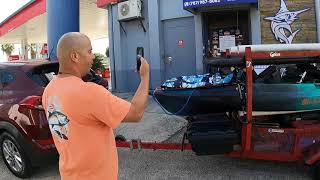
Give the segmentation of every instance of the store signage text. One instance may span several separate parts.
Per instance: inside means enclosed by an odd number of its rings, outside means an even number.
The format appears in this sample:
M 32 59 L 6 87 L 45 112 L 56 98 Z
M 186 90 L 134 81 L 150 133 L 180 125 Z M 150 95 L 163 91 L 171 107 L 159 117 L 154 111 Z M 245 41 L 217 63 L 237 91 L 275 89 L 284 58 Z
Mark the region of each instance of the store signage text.
M 320 102 L 320 98 L 306 98 L 302 100 L 302 105 L 312 105 L 319 104 Z
M 178 47 L 183 48 L 184 46 L 184 40 L 178 40 Z
M 193 8 L 205 7 L 218 6 L 228 5 L 237 4 L 243 4 L 256 3 L 259 1 L 257 0 L 183 0 L 183 5 L 184 9 Z
M 270 52 L 270 57 L 280 57 L 282 55 L 278 52 Z
M 246 61 L 246 66 L 247 68 L 251 68 L 252 64 L 252 62 L 250 61 Z
M 277 129 L 269 128 L 268 131 L 270 133 L 283 133 L 286 132 L 282 129 Z
M 294 21 L 298 19 L 297 17 L 299 14 L 309 10 L 310 8 L 294 11 L 289 11 L 286 4 L 284 0 L 280 0 L 280 8 L 279 10 L 274 17 L 267 17 L 263 19 L 271 21 L 271 28 L 272 32 L 274 35 L 275 39 L 281 43 L 290 44 L 291 44 L 293 40 L 296 35 L 301 29 L 297 29 L 297 30 L 293 32 L 291 25 Z

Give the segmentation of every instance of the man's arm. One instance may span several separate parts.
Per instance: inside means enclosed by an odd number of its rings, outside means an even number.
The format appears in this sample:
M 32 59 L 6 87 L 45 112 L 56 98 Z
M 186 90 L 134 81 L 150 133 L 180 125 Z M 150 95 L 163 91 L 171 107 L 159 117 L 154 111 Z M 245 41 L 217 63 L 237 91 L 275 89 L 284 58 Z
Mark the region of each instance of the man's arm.
M 130 110 L 124 119 L 123 122 L 139 122 L 143 116 L 147 103 L 148 99 L 149 83 L 150 78 L 149 71 L 149 65 L 145 59 L 143 58 L 141 58 L 141 65 L 139 73 L 140 73 L 140 77 L 141 81 L 137 90 L 131 102 Z

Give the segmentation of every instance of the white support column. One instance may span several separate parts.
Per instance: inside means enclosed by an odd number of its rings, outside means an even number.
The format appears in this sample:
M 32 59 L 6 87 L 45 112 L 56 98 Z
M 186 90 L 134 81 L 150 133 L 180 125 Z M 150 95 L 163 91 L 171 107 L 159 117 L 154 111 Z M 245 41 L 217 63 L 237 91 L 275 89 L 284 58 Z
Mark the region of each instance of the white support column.
M 196 73 L 198 74 L 202 74 L 204 73 L 203 64 L 203 36 L 202 32 L 203 32 L 202 26 L 203 28 L 202 15 L 201 13 L 196 14 L 198 15 L 194 15 L 195 25 L 195 34 L 196 52 Z
M 317 24 L 316 22 L 317 26 L 317 42 L 320 43 L 320 0 L 315 0 L 315 4 L 316 18 Z
M 261 44 L 261 27 L 260 16 L 260 12 L 258 7 L 253 7 L 251 8 L 250 9 L 250 13 L 251 29 L 251 43 L 254 44 Z
M 22 41 L 21 39 L 21 55 L 23 59 L 24 60 L 28 60 L 28 43 L 27 39 L 23 39 Z

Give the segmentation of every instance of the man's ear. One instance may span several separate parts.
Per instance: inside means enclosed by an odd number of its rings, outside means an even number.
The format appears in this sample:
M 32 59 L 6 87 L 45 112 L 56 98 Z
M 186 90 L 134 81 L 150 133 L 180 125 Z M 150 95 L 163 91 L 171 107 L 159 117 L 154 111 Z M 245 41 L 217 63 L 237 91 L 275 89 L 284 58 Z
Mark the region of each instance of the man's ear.
M 78 55 L 80 54 L 75 51 L 73 51 L 70 53 L 70 57 L 73 62 L 79 62 L 80 55 Z

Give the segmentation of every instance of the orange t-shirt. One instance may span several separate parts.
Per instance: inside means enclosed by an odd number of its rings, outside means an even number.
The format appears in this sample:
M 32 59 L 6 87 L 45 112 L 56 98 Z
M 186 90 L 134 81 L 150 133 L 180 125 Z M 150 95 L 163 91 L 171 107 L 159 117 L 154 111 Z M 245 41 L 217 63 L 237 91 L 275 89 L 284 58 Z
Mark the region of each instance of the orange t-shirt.
M 42 99 L 44 107 L 49 123 L 50 128 L 55 144 L 60 156 L 59 163 L 59 169 L 62 180 L 113 180 L 117 179 L 118 173 L 118 158 L 113 131 L 113 128 L 117 127 L 127 114 L 130 108 L 130 103 L 117 97 L 112 95 L 108 90 L 101 86 L 93 83 L 87 83 L 74 76 L 61 77 L 57 76 L 48 85 L 45 89 Z

